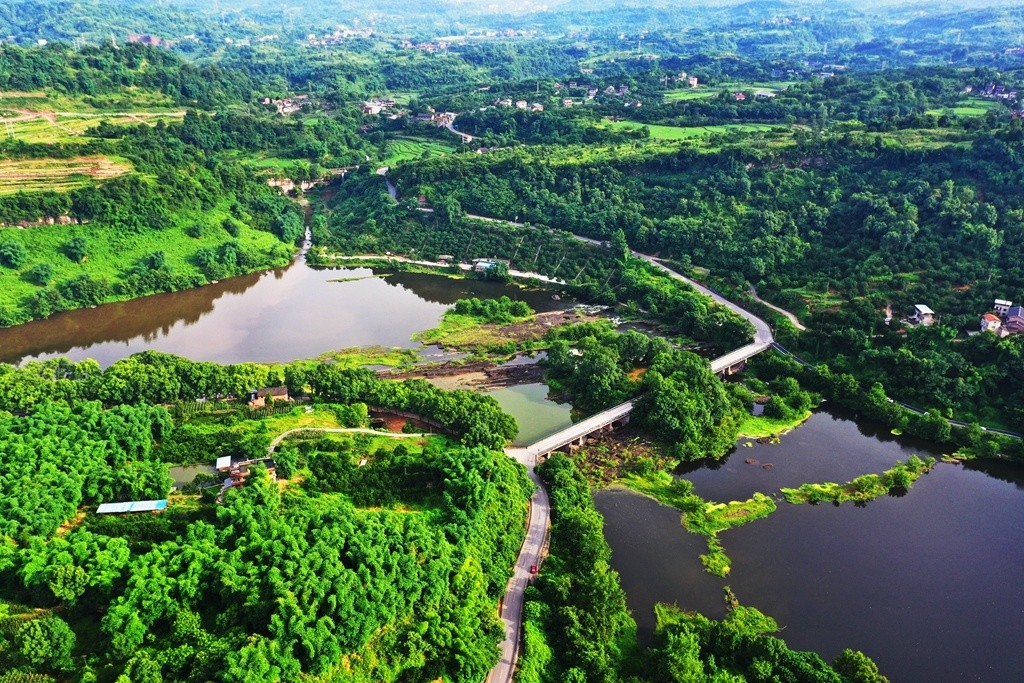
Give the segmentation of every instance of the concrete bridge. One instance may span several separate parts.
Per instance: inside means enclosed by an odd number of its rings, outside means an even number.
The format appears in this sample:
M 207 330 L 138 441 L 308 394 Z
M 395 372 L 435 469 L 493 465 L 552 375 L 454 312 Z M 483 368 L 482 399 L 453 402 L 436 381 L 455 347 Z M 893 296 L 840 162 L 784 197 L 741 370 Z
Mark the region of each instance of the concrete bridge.
M 530 457 L 535 459 L 549 454 L 560 449 L 583 445 L 586 439 L 625 425 L 629 422 L 635 401 L 630 400 L 594 415 L 521 449 Z

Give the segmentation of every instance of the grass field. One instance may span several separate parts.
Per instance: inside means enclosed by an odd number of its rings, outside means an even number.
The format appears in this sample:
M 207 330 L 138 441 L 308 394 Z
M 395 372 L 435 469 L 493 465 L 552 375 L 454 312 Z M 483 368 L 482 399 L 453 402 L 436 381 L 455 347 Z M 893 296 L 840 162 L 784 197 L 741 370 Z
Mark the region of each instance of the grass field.
M 997 101 L 980 98 L 968 98 L 958 105 L 954 107 L 939 108 L 929 110 L 925 113 L 935 115 L 950 114 L 960 117 L 972 117 L 983 116 L 993 109 L 997 108 L 999 105 Z
M 683 127 L 645 124 L 629 121 L 605 121 L 600 125 L 621 129 L 636 129 L 644 127 L 649 128 L 651 139 L 670 140 L 684 140 L 696 138 L 701 138 L 716 134 L 743 132 L 768 132 L 779 126 L 764 124 L 731 124 L 690 127 Z
M 173 271 L 184 275 L 201 273 L 193 261 L 195 253 L 202 247 L 216 248 L 229 238 L 220 225 L 230 213 L 230 204 L 226 201 L 211 210 L 196 210 L 176 214 L 173 221 L 163 229 L 143 232 L 120 232 L 96 223 L 33 227 L 28 229 L 0 228 L 0 241 L 19 242 L 30 256 L 21 268 L 15 269 L 0 267 L 0 310 L 21 310 L 22 302 L 41 289 L 24 275 L 35 263 L 48 262 L 54 269 L 52 282 L 60 282 L 84 274 L 113 283 L 118 281 L 122 274 L 138 265 L 146 257 L 156 251 L 163 251 Z M 282 265 L 290 260 L 291 248 L 283 248 L 277 238 L 270 233 L 257 230 L 244 226 L 237 240 L 243 249 L 266 254 L 275 249 L 283 251 L 277 265 Z M 75 237 L 83 237 L 88 245 L 88 258 L 82 263 L 73 262 L 64 255 L 62 246 Z M 185 234 L 186 227 L 194 224 L 202 225 L 201 237 L 195 239 Z
M 687 88 L 679 90 L 668 91 L 664 95 L 665 102 L 684 101 L 690 101 L 710 98 L 716 95 L 718 91 L 714 89 L 706 87 L 700 87 L 696 88 Z
M 456 149 L 452 146 L 430 140 L 411 137 L 401 137 L 387 142 L 386 156 L 382 163 L 388 166 L 392 166 L 403 161 L 437 157 L 453 153 Z
M 697 88 L 684 88 L 668 91 L 664 95 L 665 102 L 686 101 L 705 99 L 715 96 L 723 90 L 748 92 L 753 91 L 763 91 L 777 93 L 795 83 L 787 81 L 785 82 L 729 82 L 711 86 L 701 85 Z
M 93 181 L 111 178 L 124 174 L 132 170 L 130 163 L 126 160 L 116 157 L 92 156 L 66 160 L 44 159 L 20 160 L 0 160 L 0 195 L 11 194 L 20 191 L 30 192 L 47 191 L 66 191 L 86 185 Z

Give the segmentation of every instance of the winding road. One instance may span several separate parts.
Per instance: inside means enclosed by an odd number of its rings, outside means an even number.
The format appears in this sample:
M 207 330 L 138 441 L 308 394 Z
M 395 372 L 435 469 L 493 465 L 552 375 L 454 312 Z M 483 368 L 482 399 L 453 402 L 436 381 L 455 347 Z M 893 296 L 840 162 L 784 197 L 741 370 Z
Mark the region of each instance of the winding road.
M 539 564 L 548 528 L 550 512 L 547 492 L 535 471 L 537 453 L 549 451 L 543 445 L 549 441 L 562 442 L 566 433 L 573 438 L 581 431 L 585 434 L 589 431 L 584 421 L 524 448 L 508 448 L 505 453 L 523 464 L 536 485 L 525 540 L 518 556 L 501 605 L 500 616 L 504 624 L 505 637 L 500 644 L 500 660 L 487 676 L 486 683 L 512 683 L 521 640 L 522 614 L 525 590 L 529 583 L 531 566 Z M 646 261 L 675 279 L 683 282 L 749 321 L 755 329 L 753 342 L 711 361 L 712 368 L 717 372 L 736 364 L 772 346 L 774 338 L 771 328 L 765 321 L 715 292 L 669 268 L 654 257 L 633 251 L 633 257 Z M 633 402 L 629 401 L 588 419 L 604 424 L 610 410 L 626 414 L 632 410 Z M 578 241 L 601 246 L 601 242 L 575 235 Z M 506 223 L 512 222 L 478 216 L 468 217 Z

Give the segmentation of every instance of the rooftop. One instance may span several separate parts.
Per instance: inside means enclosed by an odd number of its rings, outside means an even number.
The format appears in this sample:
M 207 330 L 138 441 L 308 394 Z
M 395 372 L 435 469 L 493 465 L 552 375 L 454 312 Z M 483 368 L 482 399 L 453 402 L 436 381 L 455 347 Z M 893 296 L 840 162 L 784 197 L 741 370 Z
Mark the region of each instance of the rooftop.
M 129 512 L 147 512 L 163 510 L 167 507 L 167 499 L 160 500 L 137 501 L 114 503 L 107 503 L 99 505 L 96 511 L 97 514 L 128 513 Z

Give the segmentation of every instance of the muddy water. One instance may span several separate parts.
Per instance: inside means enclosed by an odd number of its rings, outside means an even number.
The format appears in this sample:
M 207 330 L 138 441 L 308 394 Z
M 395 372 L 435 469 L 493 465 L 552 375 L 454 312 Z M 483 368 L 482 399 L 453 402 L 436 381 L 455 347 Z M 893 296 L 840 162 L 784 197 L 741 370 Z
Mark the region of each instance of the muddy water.
M 519 431 L 512 443 L 516 446 L 523 446 L 531 444 L 572 424 L 571 407 L 568 403 L 560 403 L 550 398 L 548 386 L 543 383 L 531 383 L 495 390 L 487 394 L 495 398 L 505 412 L 513 416 L 519 425 Z
M 0 330 L 0 361 L 9 362 L 65 356 L 75 360 L 94 358 L 104 366 L 136 352 L 152 349 L 200 360 L 228 363 L 248 361 L 270 362 L 312 357 L 333 349 L 371 345 L 415 347 L 411 334 L 436 325 L 447 307 L 460 298 L 510 296 L 524 300 L 539 311 L 565 306 L 551 300 L 549 293 L 499 283 L 452 279 L 437 275 L 411 273 L 375 274 L 371 269 L 313 269 L 298 261 L 289 267 L 231 279 L 203 287 L 58 314 L 49 319 Z
M 594 497 L 606 520 L 606 533 L 629 603 L 644 635 L 653 629 L 652 605 L 659 600 L 718 617 L 722 611 L 722 587 L 729 584 L 742 602 L 772 615 L 784 629 L 780 634 L 792 648 L 816 651 L 830 661 L 845 647 L 860 649 L 873 657 L 890 680 L 906 682 L 1019 680 L 1024 661 L 1019 635 L 1024 632 L 1024 466 L 993 463 L 940 464 L 902 497 L 883 497 L 864 506 L 793 506 L 783 502 L 772 516 L 719 535 L 734 565 L 725 581 L 701 573 L 697 555 L 703 551 L 702 539 L 682 529 L 678 513 L 633 493 L 602 490 Z M 741 447 L 715 468 L 703 467 L 684 474 L 704 498 L 724 501 L 748 498 L 753 491 L 772 492 L 807 481 L 844 481 L 863 473 L 878 472 L 913 453 L 926 453 L 919 444 L 895 439 L 842 416 L 822 412 L 777 444 Z

